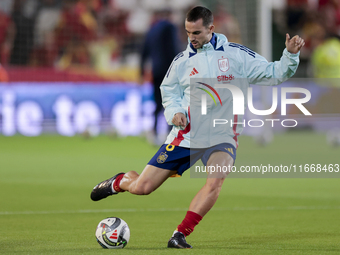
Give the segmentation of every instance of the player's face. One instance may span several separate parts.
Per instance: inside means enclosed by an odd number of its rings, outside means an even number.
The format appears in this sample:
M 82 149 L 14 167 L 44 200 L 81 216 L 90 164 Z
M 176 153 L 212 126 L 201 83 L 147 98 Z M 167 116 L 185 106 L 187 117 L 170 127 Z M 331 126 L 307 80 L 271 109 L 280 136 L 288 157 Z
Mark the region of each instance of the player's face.
M 196 49 L 200 48 L 205 44 L 209 42 L 212 36 L 212 34 L 214 30 L 214 25 L 210 25 L 209 27 L 204 26 L 203 24 L 203 20 L 199 19 L 198 21 L 192 22 L 185 21 L 185 28 L 190 41 L 194 48 Z

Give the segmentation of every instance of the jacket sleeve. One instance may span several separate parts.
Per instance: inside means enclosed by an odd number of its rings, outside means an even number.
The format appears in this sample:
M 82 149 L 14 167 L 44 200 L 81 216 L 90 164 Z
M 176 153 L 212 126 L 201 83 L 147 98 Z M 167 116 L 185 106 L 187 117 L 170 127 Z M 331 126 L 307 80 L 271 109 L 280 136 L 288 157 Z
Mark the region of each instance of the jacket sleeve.
M 166 120 L 169 125 L 173 125 L 172 120 L 175 114 L 180 112 L 186 115 L 186 110 L 182 107 L 181 103 L 184 96 L 184 92 L 179 83 L 178 73 L 176 60 L 176 56 L 175 59 L 170 66 L 168 71 L 164 78 L 162 83 L 160 87 L 162 98 L 162 104 L 165 109 L 164 113 Z
M 249 83 L 253 84 L 262 85 L 267 85 L 271 86 L 273 85 L 277 85 L 285 81 L 294 75 L 298 67 L 299 61 L 299 56 L 300 52 L 296 54 L 291 54 L 285 49 L 280 60 L 281 61 L 269 62 L 262 56 L 256 53 L 252 55 L 243 52 L 244 72 L 249 80 Z

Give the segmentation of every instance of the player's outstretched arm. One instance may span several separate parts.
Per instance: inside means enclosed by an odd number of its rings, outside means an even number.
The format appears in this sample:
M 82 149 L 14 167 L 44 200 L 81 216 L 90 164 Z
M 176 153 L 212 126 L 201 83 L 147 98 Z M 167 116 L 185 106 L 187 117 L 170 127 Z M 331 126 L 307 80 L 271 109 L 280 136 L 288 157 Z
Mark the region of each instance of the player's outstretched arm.
M 290 36 L 287 32 L 286 36 L 286 40 L 285 44 L 288 51 L 289 52 L 293 54 L 295 54 L 299 52 L 301 48 L 305 45 L 305 41 L 300 37 L 297 35 L 296 35 L 292 38 L 290 38 Z

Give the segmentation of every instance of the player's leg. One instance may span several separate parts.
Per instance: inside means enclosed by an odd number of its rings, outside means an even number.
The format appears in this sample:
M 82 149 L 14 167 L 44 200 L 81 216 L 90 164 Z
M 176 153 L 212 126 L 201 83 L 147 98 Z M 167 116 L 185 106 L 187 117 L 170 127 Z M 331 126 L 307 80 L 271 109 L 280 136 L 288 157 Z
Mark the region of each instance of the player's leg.
M 171 144 L 164 144 L 153 157 L 140 175 L 133 171 L 127 173 L 122 178 L 119 184 L 119 188 L 123 191 L 128 191 L 133 194 L 141 195 L 145 195 L 149 194 L 159 187 L 165 180 L 171 176 L 178 174 L 181 175 L 184 171 L 190 167 L 190 158 L 191 154 L 190 149 L 186 148 L 179 147 Z
M 91 200 L 97 201 L 120 192 L 128 191 L 133 194 L 141 195 L 145 195 L 149 194 L 159 187 L 168 177 L 177 174 L 181 175 L 186 169 L 190 167 L 190 149 L 186 148 L 183 148 L 169 144 L 163 144 L 158 151 L 149 162 L 140 175 L 136 171 L 132 171 L 125 173 L 119 173 L 111 178 L 100 183 L 94 187 L 91 193 Z
M 216 172 L 209 173 L 205 185 L 201 189 L 196 195 L 192 201 L 189 207 L 189 211 L 195 212 L 196 213 L 203 217 L 213 206 L 217 200 L 222 187 L 223 183 L 229 172 L 220 172 L 214 171 Z M 218 166 L 222 167 L 225 166 L 233 166 L 234 161 L 232 157 L 227 153 L 222 151 L 218 151 L 211 154 L 207 164 L 207 168 L 214 165 L 216 170 Z
M 130 171 L 126 173 L 121 173 L 117 174 L 111 178 L 100 183 L 94 187 L 91 193 L 91 198 L 93 201 L 97 201 L 112 195 L 118 194 L 120 192 L 128 191 L 133 194 L 140 195 L 145 195 L 149 194 L 159 187 L 167 178 L 176 173 L 176 171 L 169 170 L 156 167 L 151 165 L 147 165 L 144 169 L 140 176 L 136 171 Z
M 205 185 L 201 189 L 196 195 L 192 201 L 185 217 L 181 224 L 177 228 L 173 236 L 168 243 L 168 247 L 173 248 L 193 248 L 188 244 L 186 242 L 185 237 L 192 233 L 195 227 L 202 219 L 206 214 L 213 206 L 217 200 L 222 187 L 223 183 L 229 172 L 210 172 L 207 179 Z M 224 167 L 233 166 L 234 160 L 229 154 L 223 151 L 217 151 L 211 154 L 207 162 L 207 168 L 214 165 L 217 170 L 217 166 Z
M 172 170 L 168 170 L 156 167 L 152 165 L 147 165 L 143 171 L 140 175 L 134 171 L 127 172 L 120 181 L 119 188 L 125 191 L 127 191 L 133 194 L 140 195 L 147 195 L 155 190 L 168 178 L 172 175 L 176 174 L 177 171 Z

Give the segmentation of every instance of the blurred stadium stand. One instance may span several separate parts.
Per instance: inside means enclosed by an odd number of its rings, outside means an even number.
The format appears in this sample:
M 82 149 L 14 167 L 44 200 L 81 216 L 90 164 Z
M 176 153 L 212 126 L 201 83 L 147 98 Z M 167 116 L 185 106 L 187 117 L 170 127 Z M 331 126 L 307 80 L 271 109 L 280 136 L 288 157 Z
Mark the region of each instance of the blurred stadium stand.
M 153 13 L 158 10 L 169 9 L 173 10 L 173 20 L 179 27 L 182 49 L 186 47 L 187 37 L 183 28 L 185 15 L 190 8 L 196 5 L 205 5 L 213 11 L 215 18 L 216 32 L 225 33 L 230 41 L 241 43 L 256 51 L 271 60 L 278 60 L 284 48 L 285 33 L 300 34 L 306 41 L 306 45 L 301 54 L 301 65 L 295 77 L 319 77 L 314 71 L 319 66 L 329 62 L 337 66 L 340 61 L 328 61 L 326 50 L 314 57 L 315 49 L 331 37 L 338 42 L 340 33 L 340 0 L 230 0 L 226 1 L 212 0 L 156 0 L 0 0 L 0 134 L 15 134 L 19 124 L 43 126 L 40 132 L 44 132 L 44 123 L 52 123 L 57 116 L 53 107 L 58 97 L 65 95 L 75 106 L 84 101 L 95 100 L 81 92 L 82 86 L 112 86 L 126 94 L 125 101 L 135 105 L 137 114 L 131 112 L 120 120 L 148 115 L 152 109 L 152 92 L 147 84 L 141 87 L 136 84 L 139 78 L 140 49 L 145 35 L 153 21 Z M 88 118 L 88 126 L 94 125 L 107 126 L 116 129 L 117 125 L 112 120 L 112 113 L 103 112 L 102 102 L 97 101 L 97 106 L 100 117 L 92 115 L 81 117 Z M 60 87 L 59 93 L 45 94 L 44 100 L 39 93 L 41 86 L 53 86 Z M 17 112 L 24 100 L 37 103 L 30 111 L 20 115 Z M 70 134 L 83 132 L 84 128 L 77 129 L 73 123 L 75 117 L 73 112 L 67 117 L 73 130 Z M 135 93 L 139 95 L 138 103 L 126 100 Z M 110 108 L 118 103 L 112 93 Z M 29 112 L 40 107 L 41 115 Z M 6 133 L 6 125 L 13 126 L 12 131 Z M 66 87 L 74 89 L 78 86 L 79 90 L 71 93 Z M 152 120 L 148 120 L 145 129 L 150 128 Z M 134 130 L 123 134 L 138 134 Z M 340 59 L 339 53 L 337 49 L 335 58 Z M 333 41 L 333 47 L 339 45 Z M 47 115 L 51 119 L 45 120 Z M 121 100 L 125 99 L 120 95 Z

